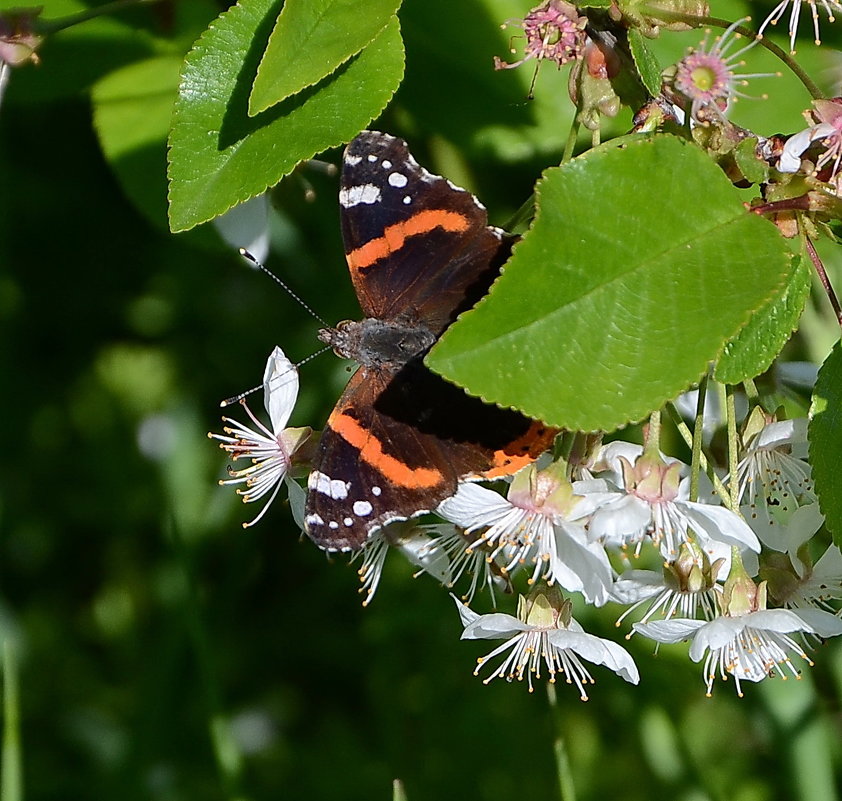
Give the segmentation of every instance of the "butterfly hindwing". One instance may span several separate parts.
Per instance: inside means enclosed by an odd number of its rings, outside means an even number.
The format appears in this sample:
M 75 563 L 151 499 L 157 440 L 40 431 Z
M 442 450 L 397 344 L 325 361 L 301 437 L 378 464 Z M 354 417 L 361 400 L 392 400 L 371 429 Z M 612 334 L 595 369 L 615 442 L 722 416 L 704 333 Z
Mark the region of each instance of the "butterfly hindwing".
M 351 379 L 329 419 L 320 442 L 316 469 L 310 474 L 307 517 L 310 536 L 322 547 L 342 550 L 360 547 L 374 528 L 436 509 L 437 505 L 456 491 L 459 479 L 479 477 L 497 469 L 504 475 L 532 461 L 551 444 L 555 432 L 513 411 L 486 404 L 428 370 L 418 356 L 393 375 L 360 368 Z

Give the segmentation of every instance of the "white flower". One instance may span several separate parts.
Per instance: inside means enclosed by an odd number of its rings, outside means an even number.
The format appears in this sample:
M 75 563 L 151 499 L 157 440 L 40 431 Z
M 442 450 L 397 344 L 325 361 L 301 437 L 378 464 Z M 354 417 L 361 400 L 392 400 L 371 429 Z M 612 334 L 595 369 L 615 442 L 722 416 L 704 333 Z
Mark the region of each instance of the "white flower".
M 285 428 L 297 399 L 299 382 L 297 370 L 280 348 L 276 347 L 267 361 L 263 379 L 264 403 L 271 422 L 271 430 L 259 421 L 248 407 L 244 399 L 239 400 L 255 427 L 254 429 L 232 418 L 222 417 L 225 423 L 224 434 L 208 434 L 211 438 L 219 440 L 221 448 L 229 453 L 232 462 L 242 458 L 249 458 L 252 464 L 240 470 L 229 469 L 229 478 L 219 484 L 244 484 L 245 488 L 236 489 L 245 503 L 256 501 L 269 494 L 263 508 L 255 518 L 243 526 L 248 527 L 260 520 L 277 494 L 289 472 L 293 457 L 310 436 L 311 428 Z
M 737 476 L 739 497 L 746 506 L 744 514 L 763 543 L 774 550 L 794 552 L 818 530 L 823 521 L 812 487 L 810 465 L 802 460 L 807 450 L 807 420 L 803 418 L 778 422 L 767 418 L 757 406 L 748 419 L 743 437 L 746 442 L 744 454 L 737 467 Z
M 835 22 L 834 10 L 842 10 L 842 6 L 835 0 L 782 0 L 765 19 L 758 32 L 758 37 L 762 36 L 763 32 L 769 24 L 776 25 L 783 16 L 787 8 L 791 4 L 788 27 L 788 31 L 790 35 L 790 43 L 791 53 L 795 53 L 795 42 L 802 4 L 809 5 L 812 18 L 816 46 L 820 45 L 819 18 L 817 6 L 820 4 L 827 14 L 829 23 Z
M 785 507 L 769 507 L 767 514 L 759 514 L 756 507 L 744 507 L 743 512 L 757 534 L 764 546 L 776 551 L 794 553 L 814 536 L 824 523 L 824 517 L 820 510 L 818 502 L 814 501 L 803 506 Z
M 427 572 L 447 586 L 452 586 L 450 565 L 448 557 L 444 550 L 436 546 L 436 541 L 430 537 L 425 528 L 416 524 L 412 521 L 398 521 L 375 531 L 351 560 L 361 557 L 363 561 L 358 573 L 362 585 L 359 592 L 365 595 L 362 605 L 366 606 L 372 601 L 381 579 L 386 557 L 391 547 L 403 554 L 410 563 L 420 568 L 419 572 Z
M 797 505 L 802 500 L 814 500 L 809 464 L 802 460 L 807 454 L 807 418 L 766 422 L 753 412 L 748 424 L 745 452 L 738 465 L 737 472 L 740 500 L 748 492 L 750 504 L 754 505 L 758 498 L 764 505 L 773 500 L 777 504 Z
M 589 540 L 584 525 L 586 518 L 606 496 L 604 482 L 597 481 L 569 483 L 563 474 L 563 467 L 552 465 L 543 471 L 532 465 L 517 473 L 505 498 L 491 490 L 469 483 L 462 484 L 455 495 L 441 503 L 437 511 L 441 516 L 465 529 L 467 534 L 483 529 L 479 540 L 490 552 L 490 559 L 502 558 L 502 572 L 509 573 L 524 565 L 533 570 L 529 581 L 533 583 L 543 578 L 550 582 L 557 582 L 567 590 L 582 592 L 587 600 L 598 605 L 605 603 L 613 580 L 613 573 L 602 545 Z
M 665 564 L 661 573 L 645 570 L 629 570 L 623 573 L 615 583 L 612 593 L 612 601 L 633 604 L 617 619 L 617 626 L 632 611 L 649 602 L 647 610 L 641 622 L 645 623 L 658 612 L 667 619 L 679 615 L 693 619 L 700 613 L 706 619 L 712 619 L 715 615 L 722 587 L 716 583 L 717 577 L 725 565 L 725 559 L 718 559 L 712 563 L 705 552 L 695 544 L 686 543 L 681 546 L 679 557 L 675 561 Z
M 712 692 L 712 687 L 717 671 L 724 681 L 733 675 L 738 695 L 742 697 L 741 681 L 758 682 L 775 673 L 786 679 L 789 673 L 799 675 L 790 658 L 791 653 L 800 656 L 812 667 L 813 663 L 801 647 L 789 635 L 796 632 L 803 632 L 825 637 L 842 635 L 842 620 L 827 612 L 814 609 L 793 610 L 773 609 L 755 611 L 734 617 L 724 616 L 708 621 L 689 619 L 675 619 L 634 624 L 635 631 L 662 643 L 676 643 L 683 640 L 691 640 L 689 655 L 697 663 L 704 657 L 704 677 L 709 697 Z
M 829 601 L 842 599 L 842 553 L 837 546 L 831 545 L 812 567 L 804 563 L 796 556 L 789 554 L 799 580 L 783 600 L 787 606 L 798 608 L 822 607 L 832 611 Z
M 503 677 L 509 680 L 527 678 L 529 692 L 533 692 L 533 676 L 540 680 L 543 663 L 549 674 L 549 682 L 555 682 L 557 675 L 564 675 L 568 684 L 573 684 L 578 688 L 581 700 L 588 700 L 584 685 L 595 683 L 582 660 L 606 666 L 630 683 L 638 684 L 639 674 L 633 660 L 625 649 L 613 642 L 588 634 L 570 615 L 570 601 L 563 601 L 550 590 L 533 594 L 530 601 L 520 597 L 518 617 L 500 613 L 479 616 L 455 598 L 464 627 L 462 639 L 506 639 L 504 643 L 479 660 L 475 676 L 488 661 L 501 653 L 510 652 L 484 681 L 487 685 L 494 678 Z
M 760 551 L 760 545 L 754 532 L 738 515 L 723 507 L 689 501 L 689 479 L 679 478 L 683 465 L 676 460 L 668 461 L 656 453 L 652 456 L 635 445 L 638 455 L 632 463 L 628 457 L 630 452 L 607 451 L 614 443 L 606 447 L 608 463 L 620 488 L 594 512 L 589 525 L 590 536 L 615 545 L 641 544 L 646 534 L 651 537 L 667 561 L 673 561 L 692 530 L 703 548 L 713 553 L 716 544 L 736 545 L 742 550 Z
M 802 158 L 815 142 L 822 141 L 823 152 L 815 157 L 812 174 L 817 175 L 821 172 L 821 180 L 834 185 L 838 195 L 839 189 L 839 171 L 842 164 L 842 102 L 838 99 L 823 100 L 813 100 L 813 108 L 803 113 L 810 127 L 788 138 L 779 159 L 778 170 L 784 173 L 796 173 L 802 169 Z
M 433 537 L 425 549 L 440 554 L 447 560 L 448 568 L 446 586 L 451 588 L 467 573 L 470 577 L 470 584 L 467 592 L 460 597 L 469 604 L 479 587 L 486 586 L 494 598 L 494 584 L 504 588 L 510 586 L 501 566 L 490 556 L 480 540 L 473 540 L 461 528 L 449 523 L 420 526 Z

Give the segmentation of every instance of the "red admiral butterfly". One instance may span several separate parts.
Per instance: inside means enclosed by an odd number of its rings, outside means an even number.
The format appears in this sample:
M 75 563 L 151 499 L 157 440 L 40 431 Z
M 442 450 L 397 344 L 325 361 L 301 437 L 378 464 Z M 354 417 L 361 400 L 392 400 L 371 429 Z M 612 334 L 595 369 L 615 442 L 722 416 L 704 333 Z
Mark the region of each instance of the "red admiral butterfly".
M 305 517 L 306 531 L 316 544 L 329 551 L 361 548 L 371 533 L 392 521 L 410 518 L 435 509 L 441 501 L 452 495 L 461 479 L 509 475 L 536 458 L 551 445 L 555 431 L 512 410 L 486 404 L 436 375 L 423 365 L 423 357 L 446 328 L 486 293 L 509 254 L 512 239 L 501 230 L 488 226 L 486 209 L 469 193 L 418 166 L 404 141 L 379 132 L 365 130 L 345 150 L 339 195 L 343 241 L 352 281 L 366 319 L 360 322 L 345 321 L 318 334 L 337 354 L 360 364 L 327 422 L 309 478 Z

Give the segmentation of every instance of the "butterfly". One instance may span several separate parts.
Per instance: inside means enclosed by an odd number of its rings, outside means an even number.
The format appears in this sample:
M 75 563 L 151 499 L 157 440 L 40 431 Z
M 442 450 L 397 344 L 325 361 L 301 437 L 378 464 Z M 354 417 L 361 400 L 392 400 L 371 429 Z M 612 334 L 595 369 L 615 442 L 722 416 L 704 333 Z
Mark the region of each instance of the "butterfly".
M 320 330 L 319 337 L 339 355 L 360 363 L 326 423 L 309 477 L 304 521 L 307 535 L 324 550 L 341 551 L 359 549 L 378 528 L 434 510 L 440 502 L 454 494 L 460 480 L 508 476 L 535 459 L 551 445 L 557 431 L 512 410 L 485 403 L 430 371 L 422 360 L 447 327 L 485 295 L 511 250 L 512 238 L 500 229 L 488 226 L 486 210 L 473 195 L 418 165 L 404 141 L 384 133 L 364 130 L 348 146 L 344 154 L 339 197 L 344 250 L 351 277 L 365 320 L 341 322 L 336 328 Z

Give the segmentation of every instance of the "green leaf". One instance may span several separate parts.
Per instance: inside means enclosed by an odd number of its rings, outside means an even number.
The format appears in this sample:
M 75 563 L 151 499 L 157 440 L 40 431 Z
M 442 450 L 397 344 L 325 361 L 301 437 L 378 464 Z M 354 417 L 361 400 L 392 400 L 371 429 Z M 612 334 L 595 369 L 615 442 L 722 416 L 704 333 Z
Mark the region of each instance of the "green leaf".
M 839 467 L 839 456 L 842 451 L 842 348 L 838 341 L 820 369 L 813 395 L 808 431 L 809 447 L 809 456 L 815 488 L 827 527 L 832 532 L 835 545 L 842 547 L 842 471 Z
M 766 181 L 768 177 L 769 167 L 767 163 L 758 157 L 757 152 L 758 137 L 750 137 L 745 139 L 734 149 L 733 154 L 736 164 L 745 178 L 754 183 L 760 183 Z
M 521 410 L 552 425 L 577 430 L 610 430 L 642 417 L 695 382 L 726 343 L 780 287 L 789 274 L 790 254 L 774 225 L 744 210 L 738 191 L 697 147 L 675 137 L 628 138 L 622 146 L 603 146 L 546 173 L 536 188 L 537 217 L 488 296 L 450 328 L 427 357 L 428 366 L 482 398 Z
M 395 15 L 402 0 L 286 0 L 275 26 L 257 72 L 249 102 L 249 114 L 254 115 L 316 83 L 336 70 L 339 66 L 358 53 L 380 33 Z
M 811 271 L 804 261 L 793 259 L 792 276 L 751 318 L 746 326 L 726 345 L 714 371 L 714 377 L 722 383 L 735 384 L 754 377 L 767 370 L 796 328 L 810 291 L 811 281 Z
M 396 18 L 361 52 L 320 83 L 254 117 L 247 116 L 248 93 L 277 11 L 277 0 L 240 0 L 206 31 L 186 58 L 169 140 L 170 230 L 183 231 L 210 219 L 272 186 L 303 160 L 348 141 L 382 111 L 399 85 L 403 71 L 403 47 Z
M 652 96 L 658 96 L 661 91 L 661 76 L 662 70 L 655 56 L 638 30 L 633 28 L 629 30 L 628 36 L 631 53 L 644 86 Z
M 166 183 L 166 140 L 178 86 L 181 58 L 172 56 L 145 60 L 110 73 L 94 85 L 92 95 L 95 126 L 102 150 L 128 196 L 151 221 L 163 229 L 167 229 Z

